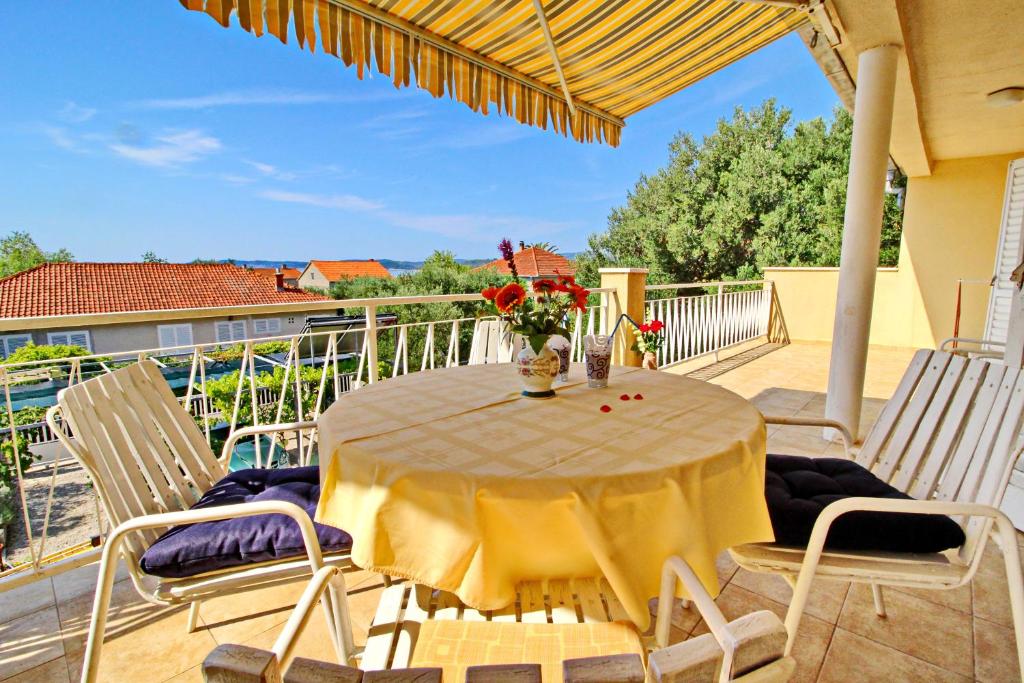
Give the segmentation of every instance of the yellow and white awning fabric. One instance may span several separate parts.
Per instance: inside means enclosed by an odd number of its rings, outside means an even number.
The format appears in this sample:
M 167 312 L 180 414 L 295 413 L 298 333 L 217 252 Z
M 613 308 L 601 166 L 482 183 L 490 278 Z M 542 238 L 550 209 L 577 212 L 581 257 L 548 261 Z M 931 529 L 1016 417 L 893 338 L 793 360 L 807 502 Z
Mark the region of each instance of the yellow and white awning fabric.
M 502 112 L 521 122 L 562 133 L 580 141 L 618 144 L 625 118 L 728 65 L 804 24 L 808 17 L 801 9 L 745 0 L 436 0 L 179 0 L 187 9 L 205 12 L 226 27 L 235 13 L 240 27 L 259 36 L 269 32 L 287 43 L 291 26 L 300 45 L 314 51 L 317 46 L 355 68 L 360 78 L 371 68 L 392 79 L 397 88 L 414 84 L 440 98 L 445 93 L 481 113 Z

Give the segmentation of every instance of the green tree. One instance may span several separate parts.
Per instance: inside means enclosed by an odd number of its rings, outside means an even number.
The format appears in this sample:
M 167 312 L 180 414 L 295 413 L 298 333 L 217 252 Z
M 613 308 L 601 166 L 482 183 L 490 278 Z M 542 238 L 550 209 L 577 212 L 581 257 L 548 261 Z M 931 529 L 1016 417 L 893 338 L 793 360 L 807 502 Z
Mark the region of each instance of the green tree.
M 426 259 L 420 270 L 390 278 L 356 278 L 335 283 L 330 292 L 336 299 L 347 299 L 423 295 L 463 294 L 469 292 L 478 292 L 490 285 L 503 284 L 511 279 L 490 270 L 479 271 L 457 262 L 452 252 L 436 251 Z M 480 302 L 449 302 L 379 307 L 378 313 L 393 313 L 397 315 L 399 324 L 475 317 L 480 307 Z M 418 370 L 422 361 L 424 344 L 427 331 L 425 324 L 408 328 L 409 368 Z M 378 357 L 384 367 L 381 372 L 389 372 L 395 356 L 395 334 L 382 329 L 378 334 Z M 444 363 L 451 333 L 451 325 L 437 325 L 435 329 L 435 365 Z M 472 335 L 473 323 L 463 323 L 460 328 L 459 341 L 461 358 L 467 359 Z M 361 308 L 353 312 L 361 313 Z
M 167 259 L 160 258 L 155 252 L 150 250 L 143 253 L 142 258 L 143 263 L 168 263 Z
M 5 277 L 34 267 L 43 263 L 52 262 L 67 262 L 73 260 L 73 256 L 67 249 L 62 249 L 52 252 L 46 252 L 40 248 L 28 232 L 15 231 L 0 239 L 0 277 Z
M 716 130 L 699 142 L 689 133 L 679 133 L 669 145 L 669 162 L 652 176 L 641 176 L 624 205 L 611 211 L 606 232 L 590 236 L 587 250 L 577 257 L 578 279 L 592 287 L 598 283 L 597 269 L 607 265 L 647 267 L 653 283 L 705 281 L 758 278 L 768 266 L 838 266 L 853 118 L 838 106 L 829 121 L 817 118 L 790 126 L 791 112 L 770 99 L 750 111 L 737 107 L 731 119 L 719 119 Z M 886 196 L 880 265 L 895 265 L 898 256 L 902 216 L 895 196 Z

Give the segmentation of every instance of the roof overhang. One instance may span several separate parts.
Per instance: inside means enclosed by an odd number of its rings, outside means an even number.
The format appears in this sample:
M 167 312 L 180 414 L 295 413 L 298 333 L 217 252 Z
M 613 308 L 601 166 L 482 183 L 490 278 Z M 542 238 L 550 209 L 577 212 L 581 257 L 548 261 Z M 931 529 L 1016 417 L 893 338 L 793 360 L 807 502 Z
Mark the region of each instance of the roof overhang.
M 227 28 L 234 17 L 240 27 L 258 36 L 268 32 L 286 43 L 292 34 L 303 48 L 320 49 L 341 59 L 361 77 L 371 69 L 390 78 L 396 87 L 416 85 L 439 98 L 445 94 L 484 114 L 500 112 L 526 124 L 552 129 L 580 141 L 618 144 L 626 118 L 728 65 L 806 23 L 820 8 L 821 0 L 553 0 L 545 3 L 540 0 L 466 0 L 456 3 L 433 0 L 179 0 L 187 9 L 205 12 Z

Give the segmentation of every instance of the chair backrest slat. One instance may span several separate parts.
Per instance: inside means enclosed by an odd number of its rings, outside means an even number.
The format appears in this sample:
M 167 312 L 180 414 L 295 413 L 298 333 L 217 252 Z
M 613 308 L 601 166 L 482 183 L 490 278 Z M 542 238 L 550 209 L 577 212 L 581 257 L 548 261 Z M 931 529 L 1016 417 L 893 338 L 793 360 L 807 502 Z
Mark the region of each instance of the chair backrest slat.
M 131 373 L 122 380 L 137 389 L 138 394 L 148 406 L 156 424 L 171 446 L 181 465 L 195 483 L 199 484 L 204 491 L 217 482 L 223 475 L 223 470 L 193 419 L 181 406 L 155 364 L 143 363 L 138 365 L 142 373 Z
M 920 423 L 932 401 L 943 377 L 950 358 L 948 354 L 931 354 L 916 387 L 893 430 L 887 446 L 883 449 L 875 465 L 874 472 L 881 480 L 890 481 L 898 469 L 914 469 L 917 464 L 907 461 L 911 459 L 912 452 L 908 447 L 918 429 Z
M 882 448 L 889 438 L 918 382 L 927 365 L 932 352 L 925 350 L 919 350 L 914 356 L 891 399 L 887 402 L 866 439 L 856 459 L 857 463 L 869 469 L 873 467 Z
M 889 478 L 892 485 L 902 490 L 908 490 L 918 473 L 927 465 L 926 459 L 930 455 L 934 459 L 946 459 L 945 455 L 936 450 L 938 445 L 937 437 L 940 425 L 944 422 L 953 397 L 968 363 L 964 357 L 952 356 L 948 360 L 940 382 L 936 388 L 926 410 L 920 420 L 896 472 Z
M 998 390 L 991 409 L 988 413 L 962 481 L 953 499 L 958 501 L 973 502 L 985 502 L 978 499 L 979 487 L 984 473 L 990 466 L 998 469 L 1006 457 L 1007 453 L 997 453 L 994 448 L 1001 426 L 1008 415 L 1007 410 L 1013 396 L 1017 377 L 1017 372 L 1010 368 L 1002 367 Z
M 114 525 L 142 515 L 186 509 L 222 475 L 222 470 L 191 416 L 182 408 L 154 363 L 143 361 L 65 389 L 58 397 L 61 413 L 75 435 L 74 454 L 82 463 L 96 484 L 108 516 Z M 157 537 L 161 530 L 145 530 L 137 537 L 128 539 L 128 552 L 138 555 Z
M 989 365 L 960 434 L 957 446 L 949 465 L 941 475 L 941 480 L 934 497 L 940 500 L 955 500 L 965 477 L 990 414 L 997 398 L 1005 369 L 1002 365 Z
M 948 386 L 940 385 L 940 391 L 949 396 L 947 408 L 941 422 L 937 427 L 935 437 L 927 451 L 926 457 L 913 484 L 897 482 L 892 485 L 919 499 L 927 499 L 932 497 L 940 481 L 940 476 L 949 463 L 955 450 L 967 418 L 974 403 L 976 394 L 984 379 L 990 364 L 979 361 L 967 361 L 961 357 L 954 357 L 947 368 L 947 377 L 954 371 L 958 363 L 963 364 L 963 372 L 959 382 L 953 391 L 945 393 Z M 943 402 L 936 400 L 932 404 L 937 410 Z M 921 431 L 922 439 L 928 435 Z

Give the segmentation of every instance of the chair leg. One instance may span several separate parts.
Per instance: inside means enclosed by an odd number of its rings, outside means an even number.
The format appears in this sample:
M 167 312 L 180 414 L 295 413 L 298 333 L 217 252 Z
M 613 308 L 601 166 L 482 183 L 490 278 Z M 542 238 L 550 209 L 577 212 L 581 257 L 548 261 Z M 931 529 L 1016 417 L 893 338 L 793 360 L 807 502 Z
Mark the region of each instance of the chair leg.
M 887 616 L 884 601 L 881 585 L 872 583 L 871 585 L 876 615 L 883 618 Z
M 198 624 L 201 600 L 196 600 L 190 603 L 187 625 L 187 633 L 194 633 Z
M 1002 515 L 996 519 L 996 533 L 1004 557 L 1011 608 L 1017 648 L 1019 668 L 1020 672 L 1024 672 L 1024 572 L 1022 572 L 1020 554 L 1016 541 L 1016 531 L 1009 519 Z

